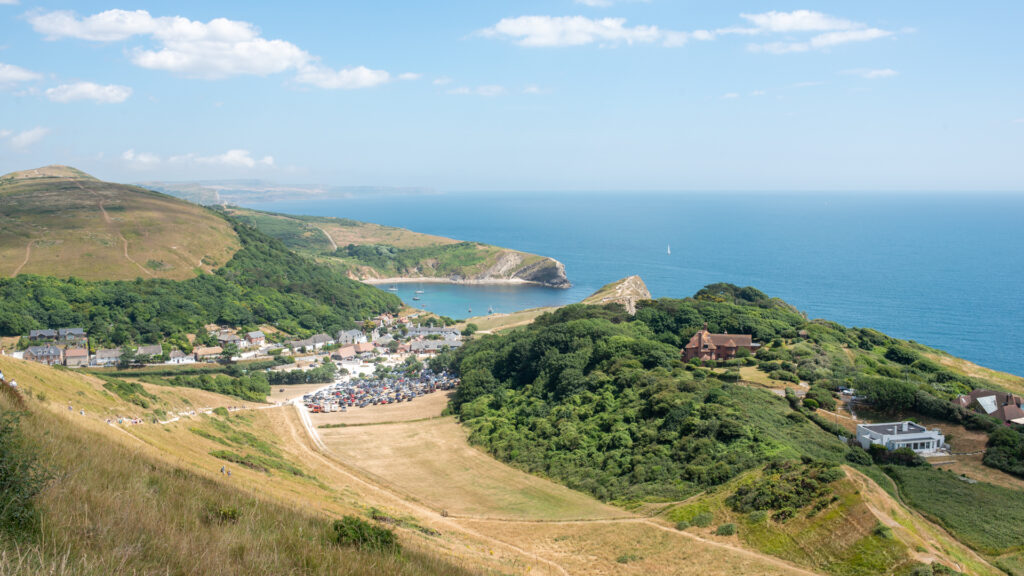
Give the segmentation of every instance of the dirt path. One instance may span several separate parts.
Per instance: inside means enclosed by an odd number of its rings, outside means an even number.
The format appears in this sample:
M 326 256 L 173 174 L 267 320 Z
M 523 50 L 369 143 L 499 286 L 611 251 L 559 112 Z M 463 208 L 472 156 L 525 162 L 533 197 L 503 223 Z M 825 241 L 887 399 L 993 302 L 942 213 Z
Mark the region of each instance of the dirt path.
M 565 576 L 569 576 L 569 572 L 559 564 L 518 547 L 462 526 L 447 517 L 438 518 L 437 512 L 427 507 L 409 500 L 401 494 L 396 494 L 385 488 L 363 479 L 349 470 L 347 466 L 335 461 L 313 426 L 305 409 L 299 404 L 294 405 L 305 430 L 305 439 L 311 442 L 316 449 L 310 449 L 292 425 L 291 421 L 286 419 L 296 446 L 305 447 L 309 454 L 336 472 L 371 491 L 397 500 L 424 517 L 429 517 L 453 530 L 458 531 L 494 545 L 511 550 L 523 556 L 553 568 Z
M 124 258 L 139 268 L 142 272 L 151 277 L 155 276 L 152 272 L 130 257 L 129 252 L 129 242 L 118 229 L 115 228 L 113 221 L 105 209 L 104 202 L 101 195 L 94 191 L 84 187 L 79 181 L 73 181 L 74 184 L 82 190 L 90 193 L 99 198 L 98 202 L 98 206 L 101 212 L 105 222 L 109 227 L 114 228 L 117 235 L 121 240 L 123 244 L 123 254 Z
M 321 227 L 316 227 L 327 237 L 329 241 L 332 246 L 332 250 L 336 251 L 339 247 L 329 233 Z
M 468 528 L 457 521 L 471 521 L 520 525 L 590 525 L 595 524 L 642 525 L 717 548 L 727 550 L 745 557 L 757 560 L 796 574 L 811 576 L 815 573 L 778 558 L 730 544 L 707 539 L 654 521 L 644 517 L 632 516 L 616 518 L 560 520 L 507 519 L 483 516 L 461 514 L 444 517 L 444 523 L 454 527 L 460 532 L 495 543 L 553 567 L 563 574 L 569 574 L 565 568 L 553 561 L 523 549 L 515 545 Z M 409 495 L 373 480 L 361 477 L 363 470 L 336 462 L 317 431 L 313 426 L 308 414 L 301 406 L 295 405 L 307 436 L 305 443 L 296 438 L 297 444 L 308 447 L 310 442 L 315 448 L 310 453 L 336 470 L 364 486 L 398 500 L 428 517 L 435 518 L 439 515 L 437 510 L 416 501 Z M 297 431 L 292 429 L 293 437 Z
M 31 256 L 31 251 L 34 240 L 30 240 L 27 245 L 25 257 L 23 261 L 13 272 L 11 276 L 13 277 L 17 276 L 26 264 L 28 263 Z

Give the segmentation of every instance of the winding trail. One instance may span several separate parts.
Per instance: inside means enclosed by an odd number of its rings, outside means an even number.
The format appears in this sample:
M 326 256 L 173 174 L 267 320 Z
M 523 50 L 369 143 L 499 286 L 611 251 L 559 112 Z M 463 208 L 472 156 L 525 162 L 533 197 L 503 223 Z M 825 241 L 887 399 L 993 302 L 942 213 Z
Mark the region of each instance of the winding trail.
M 14 277 L 18 275 L 23 268 L 29 261 L 31 254 L 32 246 L 35 240 L 30 240 L 27 245 L 25 257 L 23 261 L 13 272 L 11 276 Z
M 105 223 L 114 230 L 123 243 L 123 254 L 124 258 L 139 268 L 142 272 L 151 277 L 155 275 L 149 270 L 130 257 L 129 252 L 129 242 L 120 231 L 116 228 L 112 219 L 105 209 L 103 197 L 98 193 L 85 187 L 78 181 L 73 180 L 71 181 L 82 190 L 90 193 L 98 198 L 98 206 L 103 216 Z
M 317 226 L 316 228 L 320 230 L 328 239 L 332 246 L 332 250 L 336 251 L 339 247 L 329 233 L 321 227 Z

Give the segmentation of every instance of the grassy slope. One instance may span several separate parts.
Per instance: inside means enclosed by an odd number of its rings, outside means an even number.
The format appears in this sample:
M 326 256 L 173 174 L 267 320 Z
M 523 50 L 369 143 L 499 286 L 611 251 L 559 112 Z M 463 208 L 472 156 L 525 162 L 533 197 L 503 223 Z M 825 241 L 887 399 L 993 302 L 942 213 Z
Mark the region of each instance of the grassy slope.
M 919 562 L 929 564 L 935 560 L 948 566 L 958 566 L 977 574 L 993 574 L 998 573 L 964 546 L 902 506 L 871 480 L 851 468 L 846 468 L 846 477 L 832 485 L 832 492 L 838 499 L 814 515 L 811 506 L 801 509 L 794 518 L 784 522 L 773 521 L 770 516 L 734 512 L 724 501 L 739 485 L 756 480 L 763 472 L 757 470 L 740 477 L 712 492 L 703 494 L 665 512 L 663 516 L 672 521 L 685 521 L 691 524 L 698 515 L 710 515 L 712 519 L 708 527 L 691 526 L 688 530 L 711 538 L 719 525 L 732 524 L 736 526 L 736 538 L 746 546 L 825 573 L 840 575 L 899 573 Z M 889 526 L 892 536 L 886 536 L 875 531 L 880 526 Z
M 13 173 L 0 177 L 0 274 L 10 276 L 17 272 L 65 277 L 74 276 L 89 280 L 151 277 L 181 280 L 195 276 L 198 271 L 210 271 L 228 261 L 240 245 L 229 223 L 202 208 L 168 196 L 136 187 L 102 182 L 72 168 L 59 166 Z
M 404 229 L 345 219 L 308 216 L 293 216 L 232 207 L 229 213 L 243 221 L 253 225 L 269 235 L 279 238 L 294 249 L 315 255 L 335 264 L 347 267 L 352 275 L 360 279 L 371 279 L 395 276 L 394 270 L 376 268 L 356 259 L 331 256 L 325 253 L 333 251 L 335 245 L 342 247 L 349 245 L 385 245 L 407 250 L 414 249 L 454 247 L 460 241 L 448 238 L 419 233 Z M 461 276 L 469 278 L 485 275 L 503 256 L 514 255 L 521 260 L 514 269 L 520 269 L 545 260 L 540 256 L 483 244 L 476 244 L 477 254 L 472 258 L 473 262 L 459 268 Z M 446 275 L 437 271 L 438 263 L 429 259 L 421 262 L 418 272 L 410 276 L 439 277 Z
M 330 517 L 318 506 L 295 506 L 295 500 L 281 497 L 281 492 L 323 490 L 315 479 L 294 476 L 286 471 L 254 472 L 230 465 L 236 471 L 230 479 L 215 473 L 221 462 L 212 457 L 197 469 L 202 453 L 219 444 L 196 434 L 184 425 L 166 427 L 143 424 L 124 430 L 103 424 L 88 411 L 86 416 L 62 409 L 54 397 L 69 394 L 76 404 L 94 410 L 128 411 L 132 409 L 96 390 L 87 378 L 3 359 L 0 365 L 8 376 L 16 374 L 22 389 L 32 391 L 23 428 L 54 477 L 39 499 L 42 532 L 33 540 L 16 542 L 0 537 L 0 574 L 109 574 L 116 573 L 265 574 L 297 573 L 312 574 L 450 574 L 462 571 L 438 555 L 410 549 L 398 558 L 338 547 L 330 543 Z M 265 429 L 262 413 L 252 412 L 227 418 L 203 417 L 195 427 L 240 451 L 271 452 L 286 459 Z M 237 520 L 223 520 L 219 510 L 237 510 Z M 176 454 L 162 450 L 162 443 L 180 448 Z M 11 405 L 0 398 L 0 409 L 11 410 Z

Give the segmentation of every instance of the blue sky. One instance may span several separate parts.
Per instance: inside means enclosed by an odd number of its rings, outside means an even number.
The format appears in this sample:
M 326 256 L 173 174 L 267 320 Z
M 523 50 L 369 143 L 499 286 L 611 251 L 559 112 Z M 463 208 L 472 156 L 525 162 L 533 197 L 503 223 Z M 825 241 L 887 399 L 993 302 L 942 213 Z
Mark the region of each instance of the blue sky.
M 853 3 L 688 2 L 668 0 L 593 0 L 421 2 L 150 2 L 133 4 L 81 1 L 0 0 L 0 173 L 52 163 L 70 164 L 112 181 L 258 178 L 283 182 L 428 187 L 444 190 L 1024 190 L 1024 6 L 1022 2 L 864 1 Z

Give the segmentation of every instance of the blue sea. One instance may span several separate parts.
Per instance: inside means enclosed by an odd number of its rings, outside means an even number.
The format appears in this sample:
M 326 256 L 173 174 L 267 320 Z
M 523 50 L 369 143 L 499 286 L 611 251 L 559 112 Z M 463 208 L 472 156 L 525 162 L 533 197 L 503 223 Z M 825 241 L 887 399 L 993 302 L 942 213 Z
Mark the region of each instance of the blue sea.
M 573 193 L 469 193 L 360 195 L 345 199 L 260 203 L 249 207 L 288 213 L 345 217 L 461 239 L 478 241 L 554 257 L 564 263 L 574 287 L 568 290 L 527 287 L 460 286 L 432 284 L 401 284 L 399 295 L 408 303 L 456 318 L 499 312 L 578 301 L 607 283 L 635 273 L 643 277 L 654 297 L 686 297 L 712 282 L 754 286 L 770 295 L 783 298 L 813 318 L 826 318 L 850 326 L 871 327 L 897 337 L 915 340 L 996 369 L 1024 375 L 1024 196 L 990 194 L 726 193 Z M 416 289 L 423 289 L 420 301 L 412 301 Z

